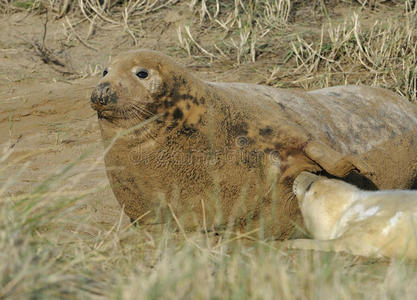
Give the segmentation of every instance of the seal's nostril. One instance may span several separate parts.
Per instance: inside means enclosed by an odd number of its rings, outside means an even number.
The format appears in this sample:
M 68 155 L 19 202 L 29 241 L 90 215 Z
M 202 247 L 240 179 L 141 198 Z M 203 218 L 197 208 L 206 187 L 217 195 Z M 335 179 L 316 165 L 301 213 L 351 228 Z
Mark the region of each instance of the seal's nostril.
M 93 104 L 97 104 L 99 101 L 100 95 L 97 88 L 92 92 L 91 98 L 90 96 L 90 100 Z
M 110 94 L 110 88 L 111 87 L 107 86 L 105 87 L 104 87 L 102 91 L 102 95 L 105 95 L 106 96 Z

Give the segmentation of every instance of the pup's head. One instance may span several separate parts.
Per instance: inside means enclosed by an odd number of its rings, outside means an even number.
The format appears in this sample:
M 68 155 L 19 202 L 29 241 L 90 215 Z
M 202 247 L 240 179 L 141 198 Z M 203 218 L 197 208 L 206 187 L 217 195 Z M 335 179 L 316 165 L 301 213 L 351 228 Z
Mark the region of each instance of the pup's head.
M 293 186 L 293 191 L 301 205 L 308 196 L 309 201 L 318 201 L 324 197 L 333 197 L 341 200 L 345 200 L 346 196 L 350 196 L 353 191 L 357 191 L 359 189 L 352 185 L 341 180 L 335 179 L 330 179 L 326 177 L 320 176 L 307 172 L 301 172 L 294 181 Z
M 299 174 L 295 179 L 293 185 L 293 192 L 296 196 L 299 201 L 301 201 L 304 197 L 306 192 L 310 191 L 312 184 L 321 178 L 321 177 L 309 172 L 304 171 Z

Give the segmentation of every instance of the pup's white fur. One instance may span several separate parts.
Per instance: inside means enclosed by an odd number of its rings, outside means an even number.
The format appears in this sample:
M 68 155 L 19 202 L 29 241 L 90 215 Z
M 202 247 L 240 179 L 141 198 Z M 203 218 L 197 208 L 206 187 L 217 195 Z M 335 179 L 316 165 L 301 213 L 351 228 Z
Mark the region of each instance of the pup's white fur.
M 350 184 L 339 180 L 318 176 L 308 172 L 302 172 L 294 181 L 293 190 L 299 201 L 300 208 L 307 228 L 314 239 L 312 240 L 304 239 L 289 241 L 290 248 L 323 250 L 324 251 L 345 251 L 356 255 L 371 256 L 402 257 L 410 259 L 417 259 L 417 191 L 407 190 L 363 191 Z

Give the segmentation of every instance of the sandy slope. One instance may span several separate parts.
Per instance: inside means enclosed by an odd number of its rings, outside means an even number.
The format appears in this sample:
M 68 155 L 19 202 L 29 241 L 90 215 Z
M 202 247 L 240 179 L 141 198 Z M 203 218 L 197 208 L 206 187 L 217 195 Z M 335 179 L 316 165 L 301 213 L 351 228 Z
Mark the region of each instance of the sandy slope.
M 5 183 L 9 177 L 22 171 L 19 177 L 14 179 L 13 184 L 8 190 L 8 194 L 13 194 L 30 191 L 46 178 L 65 167 L 87 151 L 93 152 L 73 168 L 70 179 L 75 182 L 67 182 L 65 186 L 60 188 L 71 191 L 96 190 L 86 197 L 86 203 L 77 212 L 86 212 L 85 217 L 105 226 L 114 224 L 119 218 L 120 208 L 108 185 L 102 158 L 102 147 L 95 112 L 89 107 L 89 95 L 99 78 L 93 77 L 82 80 L 68 80 L 43 63 L 33 53 L 28 44 L 16 38 L 18 36 L 30 39 L 37 37 L 37 32 L 32 30 L 43 20 L 38 17 L 27 17 L 24 22 L 15 23 L 16 16 L 0 19 L 0 27 L 5 29 L 0 31 L 1 40 L 0 59 L 0 146 L 5 150 L 14 145 L 12 153 L 3 165 L 7 164 L 7 168 L 0 171 L 0 182 Z M 76 61 L 78 57 L 74 56 L 71 59 Z
M 119 27 L 97 30 L 95 34 L 88 42 L 100 51 L 86 48 L 72 38 L 64 27 L 65 19 L 55 20 L 51 17 L 47 24 L 46 47 L 54 51 L 55 55 L 67 65 L 67 69 L 86 76 L 84 80 L 76 76 L 65 76 L 56 71 L 56 67 L 44 63 L 32 47 L 34 42 L 42 43 L 45 15 L 30 15 L 22 13 L 0 16 L 0 85 L 0 145 L 6 151 L 13 144 L 13 151 L 4 164 L 8 168 L 0 170 L 0 182 L 6 182 L 10 176 L 21 172 L 18 178 L 13 179 L 13 184 L 8 190 L 9 195 L 31 191 L 42 181 L 69 164 L 86 151 L 92 151 L 87 158 L 76 164 L 71 173 L 76 180 L 61 188 L 68 191 L 97 190 L 86 197 L 86 203 L 77 212 L 85 212 L 85 218 L 108 228 L 120 219 L 120 208 L 109 187 L 102 158 L 103 152 L 95 113 L 89 106 L 89 95 L 99 79 L 103 68 L 111 57 L 123 51 L 134 47 L 128 35 Z M 228 71 L 232 67 L 220 65 L 211 70 L 188 58 L 184 58 L 183 52 L 179 55 L 178 50 L 176 30 L 179 23 L 188 21 L 191 13 L 186 5 L 179 5 L 172 9 L 163 10 L 152 15 L 143 26 L 144 30 L 139 47 L 160 50 L 177 57 L 185 64 L 199 73 L 201 77 L 214 80 L 240 80 L 245 77 L 254 83 L 261 78 L 259 74 L 247 73 L 243 67 L 242 75 Z M 79 34 L 85 34 L 89 30 L 87 22 L 82 22 L 76 27 Z M 94 68 L 100 70 L 92 75 Z M 123 222 L 128 222 L 127 218 L 123 216 Z

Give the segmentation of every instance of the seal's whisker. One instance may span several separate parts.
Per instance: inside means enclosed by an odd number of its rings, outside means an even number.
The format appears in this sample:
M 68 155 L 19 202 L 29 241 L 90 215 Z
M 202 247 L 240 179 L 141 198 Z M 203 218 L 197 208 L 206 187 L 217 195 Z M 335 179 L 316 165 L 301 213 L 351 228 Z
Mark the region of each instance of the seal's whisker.
M 148 117 L 151 117 L 155 115 L 155 114 L 144 107 L 142 107 L 137 104 L 131 104 L 131 106 L 134 110 L 138 110 L 140 112 L 144 114 Z
M 146 119 L 146 115 L 143 113 L 139 111 L 139 112 L 135 109 L 130 109 L 129 111 L 128 109 L 126 113 L 128 114 L 130 118 L 139 120 L 143 120 L 145 116 Z

